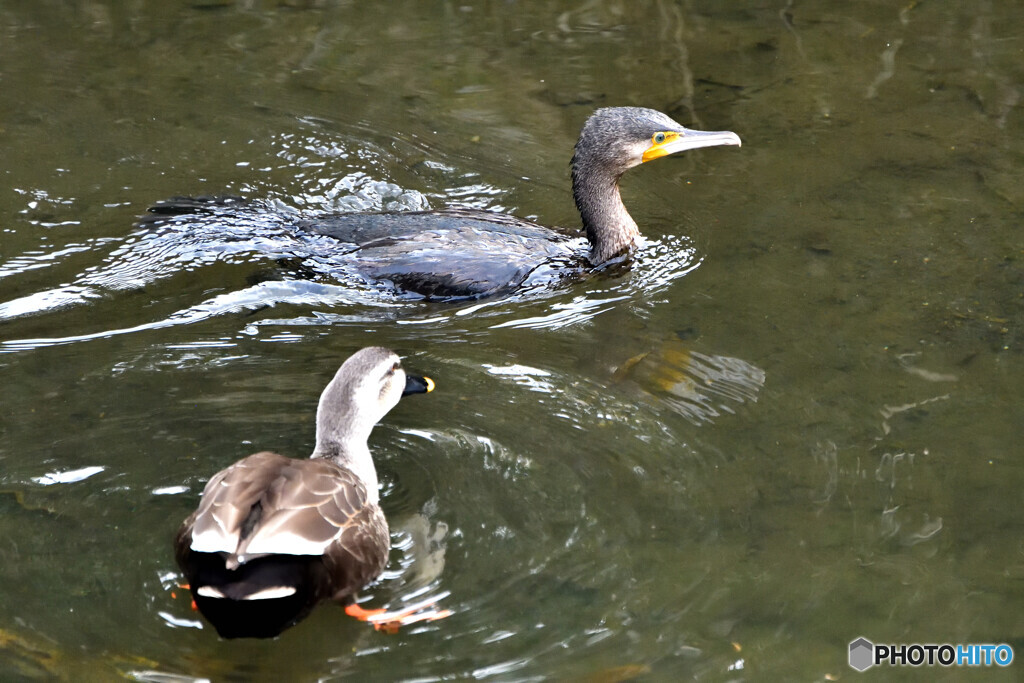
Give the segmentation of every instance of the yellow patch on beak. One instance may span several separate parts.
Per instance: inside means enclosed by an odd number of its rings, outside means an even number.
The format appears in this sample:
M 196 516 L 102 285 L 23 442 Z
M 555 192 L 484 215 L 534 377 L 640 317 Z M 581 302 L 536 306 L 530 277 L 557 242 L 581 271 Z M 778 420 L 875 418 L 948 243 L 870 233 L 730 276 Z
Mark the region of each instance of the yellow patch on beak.
M 671 144 L 678 140 L 681 135 L 677 132 L 667 131 L 655 133 L 652 137 L 651 142 L 651 146 L 646 149 L 642 156 L 642 162 L 647 162 L 670 154 Z
M 435 387 L 435 383 L 431 378 L 424 376 L 423 379 L 426 385 L 426 393 L 429 393 L 433 391 Z

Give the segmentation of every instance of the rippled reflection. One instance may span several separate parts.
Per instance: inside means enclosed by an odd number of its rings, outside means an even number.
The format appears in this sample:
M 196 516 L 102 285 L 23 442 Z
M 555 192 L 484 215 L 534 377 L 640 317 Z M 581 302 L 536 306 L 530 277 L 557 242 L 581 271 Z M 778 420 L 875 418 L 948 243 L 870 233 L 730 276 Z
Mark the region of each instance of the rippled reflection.
M 207 221 L 167 226 L 132 236 L 108 257 L 104 265 L 87 270 L 72 284 L 0 303 L 0 321 L 105 300 L 113 291 L 142 288 L 161 280 L 217 263 L 233 265 L 266 262 L 276 267 L 289 262 L 297 264 L 301 273 L 281 272 L 274 278 L 222 293 L 160 319 L 123 327 L 60 337 L 5 340 L 1 349 L 15 351 L 76 342 L 199 322 L 217 316 L 259 311 L 278 305 L 323 306 L 359 312 L 316 311 L 299 317 L 256 321 L 249 325 L 327 325 L 355 319 L 392 319 L 411 324 L 445 323 L 468 315 L 491 320 L 494 328 L 557 329 L 587 321 L 630 298 L 650 297 L 700 265 L 694 249 L 685 238 L 672 237 L 641 242 L 631 268 L 598 273 L 589 278 L 586 294 L 573 294 L 571 288 L 551 286 L 549 278 L 559 278 L 557 264 L 550 264 L 550 275 L 539 272 L 530 277 L 537 283 L 507 297 L 470 304 L 453 304 L 439 316 L 437 308 L 421 309 L 407 296 L 398 294 L 386 286 L 365 280 L 344 258 L 345 246 L 329 238 L 304 234 L 290 226 L 279 213 L 246 212 L 253 220 L 241 224 L 237 221 Z M 524 317 L 518 305 L 525 301 L 540 301 L 543 308 Z
M 349 134 L 323 132 L 320 121 L 308 120 L 309 133 L 279 133 L 273 141 L 277 156 L 266 162 L 243 162 L 261 174 L 288 174 L 290 191 L 271 181 L 243 184 L 238 194 L 257 198 L 263 208 L 220 220 L 196 221 L 183 225 L 142 226 L 124 238 L 105 237 L 57 246 L 43 239 L 38 248 L 6 257 L 0 264 L 0 278 L 8 278 L 57 264 L 74 254 L 95 253 L 98 261 L 59 286 L 0 302 L 0 321 L 95 303 L 120 291 L 138 290 L 182 274 L 198 272 L 219 263 L 242 268 L 253 278 L 252 264 L 263 264 L 279 282 L 222 293 L 163 319 L 101 333 L 97 336 L 192 322 L 216 315 L 284 303 L 389 306 L 397 299 L 340 265 L 346 249 L 335 241 L 303 233 L 290 225 L 296 218 L 343 212 L 421 210 L 430 208 L 429 195 L 401 187 L 386 178 L 395 154 L 422 154 L 422 145 L 398 138 L 391 140 L 391 151 Z M 430 164 L 431 173 L 439 174 L 445 189 L 435 195 L 448 207 L 500 210 L 502 190 L 481 182 L 475 174 L 461 174 L 444 164 Z M 35 217 L 43 205 L 58 207 L 71 203 L 71 199 L 51 196 L 44 190 L 15 190 L 26 196 L 25 213 L 30 224 L 58 225 Z M 301 281 L 313 278 L 322 287 L 311 288 Z M 93 338 L 91 334 L 64 338 L 58 341 Z M 300 266 L 301 274 L 289 269 Z
M 329 325 L 358 318 L 394 320 L 411 324 L 445 324 L 469 315 L 492 320 L 493 328 L 556 329 L 585 322 L 632 297 L 650 296 L 700 265 L 694 246 L 683 236 L 640 240 L 632 264 L 612 263 L 587 278 L 586 294 L 553 282 L 578 269 L 575 263 L 550 263 L 531 275 L 531 284 L 503 299 L 423 310 L 409 297 L 361 276 L 345 258 L 349 248 L 338 241 L 297 230 L 294 222 L 336 212 L 429 210 L 432 198 L 446 207 L 502 211 L 505 191 L 484 182 L 473 172 L 461 172 L 452 165 L 428 159 L 416 162 L 439 189 L 431 195 L 403 187 L 388 178 L 396 158 L 437 155 L 419 140 L 397 136 L 380 143 L 368 141 L 369 130 L 328 131 L 320 120 L 308 119 L 307 131 L 276 134 L 272 141 L 273 158 L 239 162 L 267 178 L 240 186 L 240 196 L 259 196 L 254 209 L 177 223 L 172 220 L 154 226 L 144 223 L 124 237 L 102 237 L 61 245 L 42 243 L 39 249 L 9 256 L 0 265 L 0 277 L 12 278 L 59 263 L 73 255 L 96 255 L 96 262 L 62 284 L 0 302 L 0 322 L 85 306 L 97 308 L 93 329 L 76 331 L 57 337 L 30 337 L 4 340 L 2 350 L 17 351 L 196 323 L 217 316 L 259 312 L 278 305 L 320 309 L 295 316 L 251 321 L 246 327 L 269 325 Z M 146 289 L 175 302 L 206 293 L 205 298 L 157 318 L 141 319 L 146 310 L 124 313 L 124 292 Z M 72 200 L 24 189 L 29 215 L 43 203 L 59 207 Z M 289 178 L 289 191 L 272 179 L 284 173 Z M 582 237 L 574 244 L 581 255 L 587 249 Z M 207 285 L 189 288 L 192 276 Z M 115 305 L 120 309 L 116 316 L 104 312 Z M 121 325 L 102 324 L 104 320 L 117 319 Z M 522 301 L 541 303 L 523 309 Z
M 280 304 L 370 307 L 383 310 L 402 307 L 414 323 L 418 310 L 408 310 L 407 297 L 378 284 L 369 282 L 344 260 L 345 246 L 329 238 L 305 234 L 288 225 L 281 213 L 246 212 L 247 221 L 200 221 L 179 225 L 173 224 L 132 236 L 108 257 L 104 265 L 87 270 L 73 284 L 0 303 L 0 320 L 42 313 L 106 298 L 108 292 L 145 287 L 157 281 L 219 262 L 229 264 L 298 262 L 309 281 L 283 272 L 280 279 L 266 280 L 241 289 L 226 292 L 160 319 L 132 326 L 58 338 L 14 340 L 3 342 L 8 350 L 60 344 L 197 322 L 215 316 L 258 310 Z M 565 292 L 548 284 L 543 273 L 534 274 L 538 284 L 505 298 L 452 308 L 452 314 L 433 318 L 438 320 L 469 315 L 499 318 L 492 327 L 555 329 L 589 320 L 632 296 L 650 296 L 699 266 L 693 247 L 683 237 L 660 240 L 645 240 L 639 245 L 632 268 L 614 279 L 599 273 L 590 282 L 599 286 L 588 294 L 567 296 Z M 528 299 L 550 300 L 546 312 L 521 318 L 515 304 Z M 329 324 L 345 314 L 317 313 L 315 318 L 275 319 L 274 324 Z
M 616 381 L 629 383 L 641 389 L 675 412 L 696 423 L 710 422 L 724 413 L 733 413 L 737 405 L 757 401 L 766 376 L 763 370 L 742 359 L 719 355 L 709 355 L 695 351 L 679 340 L 669 340 L 654 349 L 630 358 L 617 369 L 614 376 Z
M 102 466 L 91 466 L 75 470 L 58 472 L 51 472 L 38 477 L 31 478 L 36 483 L 45 486 L 78 482 L 86 479 L 107 469 Z

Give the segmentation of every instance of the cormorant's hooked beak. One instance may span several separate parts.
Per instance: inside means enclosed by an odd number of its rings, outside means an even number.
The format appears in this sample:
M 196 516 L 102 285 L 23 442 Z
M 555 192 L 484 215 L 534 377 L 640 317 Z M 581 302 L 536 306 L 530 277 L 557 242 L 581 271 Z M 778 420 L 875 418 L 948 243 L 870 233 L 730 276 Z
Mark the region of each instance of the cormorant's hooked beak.
M 429 377 L 406 374 L 406 384 L 402 394 L 404 396 L 421 393 L 429 393 L 434 389 L 435 384 Z
M 651 144 L 643 153 L 641 162 L 647 162 L 670 154 L 705 147 L 728 145 L 741 146 L 741 141 L 738 135 L 730 131 L 700 131 L 683 128 L 678 131 L 667 131 L 656 133 L 651 140 Z

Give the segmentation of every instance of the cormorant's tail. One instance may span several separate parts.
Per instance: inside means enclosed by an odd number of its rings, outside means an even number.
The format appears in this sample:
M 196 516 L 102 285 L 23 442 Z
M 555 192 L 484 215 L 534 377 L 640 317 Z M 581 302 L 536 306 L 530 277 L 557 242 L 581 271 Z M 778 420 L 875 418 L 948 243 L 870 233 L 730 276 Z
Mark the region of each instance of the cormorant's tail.
M 139 218 L 137 225 L 150 225 L 165 222 L 169 216 L 194 215 L 207 215 L 220 214 L 228 210 L 244 207 L 250 203 L 245 198 L 231 195 L 219 195 L 215 196 L 178 196 L 156 202 L 147 209 L 148 215 Z

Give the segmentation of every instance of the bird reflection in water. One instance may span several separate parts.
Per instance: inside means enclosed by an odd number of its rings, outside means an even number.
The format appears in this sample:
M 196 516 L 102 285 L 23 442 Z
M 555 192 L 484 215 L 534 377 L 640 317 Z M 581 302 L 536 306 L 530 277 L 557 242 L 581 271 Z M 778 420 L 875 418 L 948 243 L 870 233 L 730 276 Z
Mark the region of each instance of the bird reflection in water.
M 724 413 L 734 413 L 737 406 L 750 402 L 756 402 L 765 380 L 765 371 L 741 359 L 720 355 L 709 355 L 694 350 L 681 339 L 675 338 L 667 341 L 655 348 L 633 356 L 621 364 L 612 375 L 615 382 L 632 384 L 670 409 L 697 424 L 710 422 Z

